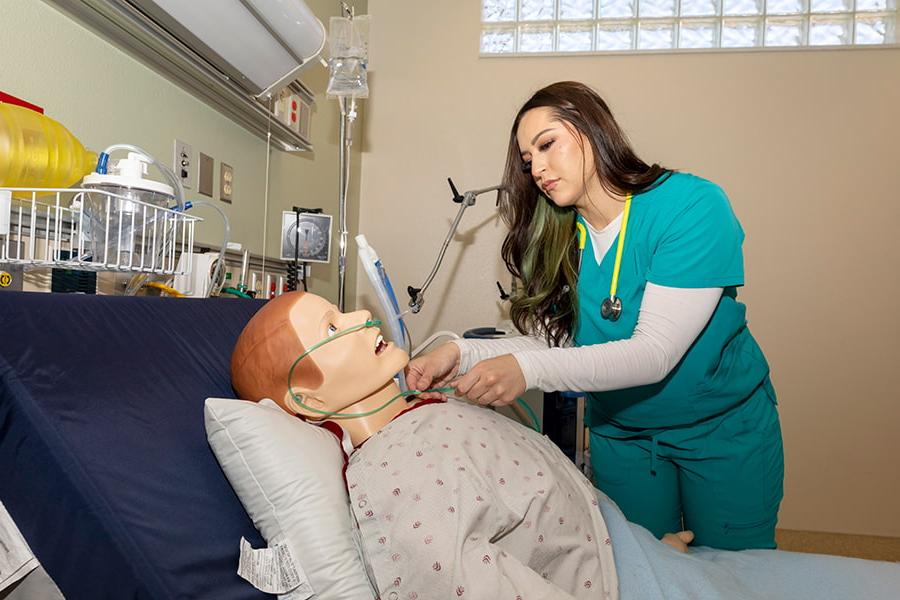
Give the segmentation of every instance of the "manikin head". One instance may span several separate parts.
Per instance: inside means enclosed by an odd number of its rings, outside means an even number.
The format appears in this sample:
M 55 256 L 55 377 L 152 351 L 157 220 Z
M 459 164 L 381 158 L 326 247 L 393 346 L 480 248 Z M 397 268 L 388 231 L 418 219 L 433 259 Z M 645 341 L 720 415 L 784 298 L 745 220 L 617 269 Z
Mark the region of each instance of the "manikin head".
M 319 342 L 371 319 L 371 313 L 363 310 L 343 314 L 329 301 L 310 293 L 292 292 L 271 300 L 251 318 L 239 337 L 232 356 L 231 373 L 233 386 L 241 399 L 257 401 L 263 398 L 271 398 L 287 411 L 311 420 L 330 418 L 308 410 L 295 401 L 288 386 L 288 377 L 292 364 L 305 352 Z M 335 413 L 360 413 L 376 408 L 399 392 L 392 378 L 408 363 L 408 354 L 391 343 L 380 342 L 380 330 L 376 327 L 364 327 L 318 347 L 299 362 L 294 369 L 290 387 L 307 407 Z M 386 409 L 367 418 L 333 418 L 347 429 L 352 429 L 352 421 L 368 420 L 368 428 L 378 429 L 405 407 L 405 402 L 399 400 Z

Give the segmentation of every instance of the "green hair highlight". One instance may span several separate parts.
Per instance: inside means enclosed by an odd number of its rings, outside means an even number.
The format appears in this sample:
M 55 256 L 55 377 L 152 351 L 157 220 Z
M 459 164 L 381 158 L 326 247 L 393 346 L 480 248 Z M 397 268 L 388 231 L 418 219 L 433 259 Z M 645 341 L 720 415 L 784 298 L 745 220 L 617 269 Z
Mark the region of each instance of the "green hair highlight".
M 572 208 L 560 208 L 542 195 L 537 198 L 534 213 L 527 232 L 525 247 L 522 257 L 520 274 L 524 289 L 512 299 L 511 315 L 514 322 L 521 322 L 530 330 L 546 337 L 549 343 L 560 346 L 564 338 L 571 334 L 569 330 L 577 318 L 577 276 L 574 254 L 577 250 L 576 213 Z

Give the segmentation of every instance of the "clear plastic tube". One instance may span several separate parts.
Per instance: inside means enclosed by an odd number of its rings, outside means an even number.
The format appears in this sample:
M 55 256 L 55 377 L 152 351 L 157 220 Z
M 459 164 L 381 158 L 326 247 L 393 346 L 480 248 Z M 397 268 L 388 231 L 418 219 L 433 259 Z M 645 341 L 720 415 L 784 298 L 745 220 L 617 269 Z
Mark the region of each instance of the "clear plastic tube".
M 422 352 L 437 340 L 443 337 L 447 337 L 453 339 L 461 339 L 461 336 L 451 331 L 443 330 L 435 333 L 428 337 L 424 342 L 414 349 L 410 355 L 410 358 L 414 358 L 421 354 Z
M 188 207 L 199 206 L 207 206 L 217 211 L 223 219 L 223 240 L 215 270 L 212 274 L 203 297 L 208 298 L 211 294 L 218 279 L 221 271 L 224 267 L 225 255 L 230 238 L 230 223 L 228 217 L 222 209 L 213 203 L 203 200 L 196 200 L 188 203 Z
M 176 206 L 178 210 L 184 210 L 185 201 L 184 194 L 184 189 L 180 179 L 175 174 L 167 165 L 156 160 L 154 156 L 137 146 L 128 144 L 114 144 L 107 148 L 101 153 L 101 162 L 105 162 L 102 155 L 107 155 L 107 158 L 114 151 L 121 150 L 139 153 L 147 158 L 149 162 L 158 168 L 172 185 L 175 192 L 175 196 Z

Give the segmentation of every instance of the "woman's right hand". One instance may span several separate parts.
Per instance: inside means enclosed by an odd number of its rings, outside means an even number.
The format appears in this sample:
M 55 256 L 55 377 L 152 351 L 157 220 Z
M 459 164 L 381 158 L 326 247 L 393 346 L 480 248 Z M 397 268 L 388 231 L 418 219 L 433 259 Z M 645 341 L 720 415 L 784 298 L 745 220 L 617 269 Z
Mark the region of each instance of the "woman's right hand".
M 694 533 L 688 529 L 677 533 L 667 533 L 661 538 L 661 542 L 670 546 L 682 553 L 689 553 L 689 548 L 688 547 L 694 539 Z
M 406 378 L 407 386 L 412 390 L 423 390 L 444 387 L 457 375 L 460 361 L 460 354 L 459 347 L 451 342 L 447 342 L 434 350 L 411 360 L 406 369 Z M 435 392 L 418 394 L 420 399 L 445 399 L 447 394 Z

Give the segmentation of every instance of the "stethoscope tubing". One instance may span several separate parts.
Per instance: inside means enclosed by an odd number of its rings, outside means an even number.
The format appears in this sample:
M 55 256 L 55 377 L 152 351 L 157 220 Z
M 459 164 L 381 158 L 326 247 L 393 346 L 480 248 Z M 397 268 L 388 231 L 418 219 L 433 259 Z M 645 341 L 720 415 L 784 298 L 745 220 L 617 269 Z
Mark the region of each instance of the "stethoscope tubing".
M 619 233 L 612 277 L 610 286 L 609 295 L 601 304 L 601 317 L 607 320 L 617 321 L 622 311 L 622 302 L 616 295 L 629 218 L 632 198 L 632 194 L 627 192 L 622 217 L 622 225 Z M 584 250 L 586 243 L 587 232 L 584 224 L 578 223 L 577 230 L 579 249 L 577 272 L 580 278 Z

